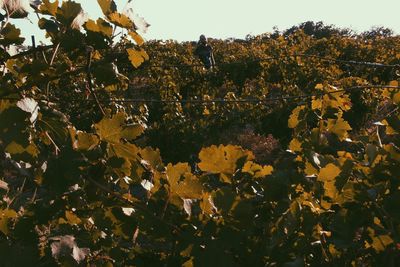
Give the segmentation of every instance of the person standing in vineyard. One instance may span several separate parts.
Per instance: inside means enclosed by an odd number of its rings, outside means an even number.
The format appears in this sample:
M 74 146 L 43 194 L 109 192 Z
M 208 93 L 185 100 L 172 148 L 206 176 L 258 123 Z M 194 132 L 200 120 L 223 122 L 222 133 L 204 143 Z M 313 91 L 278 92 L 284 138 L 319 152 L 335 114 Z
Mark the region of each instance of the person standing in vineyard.
M 215 62 L 213 54 L 213 50 L 210 44 L 208 44 L 205 35 L 201 35 L 197 44 L 197 46 L 195 50 L 195 55 L 199 57 L 199 58 L 202 62 L 207 70 L 214 67 L 215 66 Z

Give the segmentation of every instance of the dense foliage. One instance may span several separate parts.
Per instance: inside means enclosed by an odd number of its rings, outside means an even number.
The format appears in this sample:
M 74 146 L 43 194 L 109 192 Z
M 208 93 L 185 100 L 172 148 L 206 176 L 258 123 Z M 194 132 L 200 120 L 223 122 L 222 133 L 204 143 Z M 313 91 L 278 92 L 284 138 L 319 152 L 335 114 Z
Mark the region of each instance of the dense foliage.
M 137 32 L 139 26 L 131 12 L 119 13 L 113 0 L 97 0 L 105 16 L 96 20 L 86 19 L 80 5 L 72 1 L 45 1 L 34 7 L 41 27 L 53 45 L 34 47 L 13 56 L 9 49 L 24 42 L 13 22 L 26 16 L 26 12 L 13 1 L 2 1 L 0 44 L 2 77 L 0 81 L 0 251 L 2 266 L 222 266 L 397 266 L 400 262 L 400 154 L 399 141 L 400 125 L 398 79 L 399 68 L 344 63 L 345 60 L 379 62 L 392 65 L 400 64 L 400 38 L 381 28 L 358 35 L 318 23 L 305 23 L 284 32 L 249 37 L 245 40 L 211 40 L 218 67 L 206 72 L 193 55 L 194 43 L 178 43 L 171 41 L 144 41 Z

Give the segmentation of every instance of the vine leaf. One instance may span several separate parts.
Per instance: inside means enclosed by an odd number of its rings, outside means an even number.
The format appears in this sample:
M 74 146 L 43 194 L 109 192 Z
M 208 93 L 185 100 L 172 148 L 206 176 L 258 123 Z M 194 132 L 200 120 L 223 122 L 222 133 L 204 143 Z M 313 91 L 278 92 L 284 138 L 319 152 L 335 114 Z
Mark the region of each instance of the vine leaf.
M 131 36 L 132 38 L 136 43 L 139 47 L 140 46 L 144 44 L 144 40 L 138 33 L 131 31 L 129 33 L 130 38 Z
M 242 172 L 248 173 L 254 177 L 255 178 L 261 178 L 272 174 L 273 170 L 273 167 L 269 165 L 263 166 L 262 166 L 251 161 L 247 161 L 249 162 L 246 162 L 242 169 Z
M 62 22 L 66 25 L 71 25 L 75 18 L 82 12 L 82 8 L 80 4 L 72 1 L 63 1 L 62 4 L 61 8 L 57 11 L 57 19 Z
M 50 0 L 43 0 L 43 1 L 40 6 L 39 9 L 41 13 L 47 15 L 56 16 L 57 10 L 59 5 L 59 1 L 57 0 L 53 3 L 50 2 Z
M 102 11 L 104 15 L 108 16 L 108 15 L 117 11 L 117 7 L 114 1 L 112 0 L 97 0 L 98 4 L 99 4 Z
M 112 27 L 108 22 L 101 18 L 98 18 L 97 21 L 92 20 L 90 19 L 86 22 L 84 26 L 86 30 L 99 33 L 107 37 L 111 37 L 113 32 L 113 28 Z
M 325 167 L 320 169 L 320 171 L 318 175 L 318 180 L 321 181 L 325 182 L 328 181 L 332 181 L 340 174 L 341 170 L 335 165 L 331 163 L 330 163 L 325 166 Z
M 295 108 L 292 112 L 292 113 L 289 118 L 288 123 L 288 127 L 291 128 L 295 128 L 299 124 L 300 120 L 299 121 L 300 113 L 300 112 L 304 110 L 305 108 L 305 106 L 303 105 Z
M 119 143 L 123 138 L 127 140 L 132 140 L 141 135 L 144 131 L 144 127 L 139 124 L 131 125 L 127 125 L 125 122 L 126 118 L 126 114 L 122 112 L 119 112 L 111 118 L 103 118 L 99 123 L 95 124 L 96 133 L 100 136 L 100 140 L 105 141 L 111 143 Z
M 244 160 L 244 162 L 248 160 L 253 160 L 254 156 L 252 152 L 245 150 L 238 146 L 229 145 L 227 146 L 222 145 L 218 146 L 213 145 L 213 146 L 206 148 L 202 149 L 199 154 L 200 163 L 198 165 L 202 171 L 217 174 L 221 174 L 221 177 L 224 182 L 231 183 L 231 176 L 235 173 L 238 168 L 237 164 L 239 160 Z
M 166 168 L 166 175 L 168 183 L 168 187 L 169 197 L 171 203 L 178 206 L 182 206 L 185 199 L 201 199 L 202 197 L 203 186 L 202 185 L 197 177 L 191 173 L 191 169 L 188 163 L 179 163 L 175 165 L 168 164 Z
M 14 210 L 8 209 L 3 209 L 5 210 L 0 210 L 0 231 L 7 235 L 9 234 L 9 222 L 13 219 L 17 218 L 17 214 Z
M 127 50 L 129 59 L 132 65 L 136 68 L 137 68 L 144 62 L 149 59 L 149 57 L 145 51 L 143 49 L 137 50 L 130 48 L 128 49 Z
M 327 130 L 333 133 L 338 136 L 339 140 L 340 140 L 342 141 L 348 137 L 348 131 L 352 130 L 352 128 L 350 126 L 344 119 L 340 117 L 337 119 L 328 119 Z
M 72 147 L 76 150 L 84 150 L 88 151 L 94 149 L 99 143 L 99 138 L 97 135 L 80 131 L 76 131 L 75 128 L 69 128 L 69 130 L 72 142 Z
M 26 38 L 20 37 L 20 35 L 21 31 L 13 25 L 9 23 L 2 29 L 0 33 L 2 38 L 0 40 L 0 44 L 4 46 L 7 46 L 12 44 L 19 45 L 23 43 L 25 39 Z

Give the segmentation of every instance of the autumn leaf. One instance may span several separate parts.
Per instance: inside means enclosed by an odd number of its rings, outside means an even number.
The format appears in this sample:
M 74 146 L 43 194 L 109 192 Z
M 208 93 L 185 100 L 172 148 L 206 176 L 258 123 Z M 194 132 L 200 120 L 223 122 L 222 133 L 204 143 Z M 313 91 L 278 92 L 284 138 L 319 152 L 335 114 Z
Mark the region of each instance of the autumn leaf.
M 114 1 L 115 0 L 97 0 L 98 3 L 104 15 L 106 15 L 106 16 L 117 11 L 117 7 Z
M 14 210 L 8 209 L 2 209 L 4 210 L 0 210 L 0 231 L 7 235 L 9 234 L 9 222 L 14 219 L 17 218 L 17 214 Z
M 249 162 L 246 162 L 242 169 L 242 172 L 248 173 L 252 175 L 255 178 L 261 178 L 272 174 L 273 170 L 273 167 L 269 165 L 263 166 L 262 166 L 251 161 L 247 161 Z
M 130 48 L 128 49 L 127 50 L 129 59 L 132 65 L 136 68 L 137 68 L 144 62 L 149 59 L 149 57 L 146 52 L 142 49 L 138 50 Z
M 230 179 L 229 176 L 233 175 L 238 168 L 237 164 L 239 159 L 250 160 L 254 159 L 254 156 L 252 152 L 245 150 L 238 146 L 229 145 L 227 146 L 221 145 L 218 147 L 214 145 L 207 148 L 202 149 L 199 154 L 200 163 L 198 165 L 202 171 L 217 174 L 221 174 L 221 178 L 226 182 L 230 183 Z
M 326 181 L 333 181 L 341 172 L 340 168 L 339 168 L 335 165 L 331 163 L 330 163 L 325 166 L 325 167 L 320 169 L 320 171 L 318 175 L 318 180 L 321 181 L 325 182 Z
M 181 207 L 183 199 L 201 199 L 202 195 L 203 187 L 199 180 L 196 176 L 192 174 L 190 166 L 186 163 L 179 163 L 175 165 L 168 164 L 166 168 L 166 175 L 168 183 L 168 187 L 169 195 L 170 202 Z
M 129 31 L 129 36 L 132 37 L 132 38 L 136 43 L 139 47 L 140 46 L 144 44 L 144 40 L 138 33 L 131 31 Z
M 305 108 L 305 106 L 303 105 L 295 108 L 292 112 L 292 113 L 289 118 L 288 123 L 288 127 L 291 128 L 295 128 L 299 124 L 300 118 L 300 112 L 304 110 Z
M 39 9 L 41 13 L 47 15 L 56 16 L 57 10 L 59 5 L 59 1 L 57 0 L 52 3 L 50 0 L 43 0 L 41 4 L 40 5 Z
M 111 25 L 106 21 L 100 18 L 96 20 L 98 21 L 94 21 L 90 19 L 86 22 L 84 26 L 86 29 L 86 30 L 99 33 L 107 37 L 111 37 L 113 32 L 113 29 Z
M 105 141 L 111 143 L 119 143 L 123 138 L 127 140 L 132 140 L 134 139 L 143 133 L 144 129 L 142 126 L 137 124 L 133 125 L 127 125 L 125 122 L 126 118 L 126 114 L 122 112 L 119 112 L 111 118 L 103 118 L 99 123 L 95 124 L 96 133 L 100 136 L 100 140 Z
M 348 131 L 352 130 L 352 129 L 348 123 L 348 122 L 339 117 L 338 119 L 328 119 L 327 129 L 328 131 L 333 133 L 338 136 L 339 140 L 345 140 L 348 136 Z

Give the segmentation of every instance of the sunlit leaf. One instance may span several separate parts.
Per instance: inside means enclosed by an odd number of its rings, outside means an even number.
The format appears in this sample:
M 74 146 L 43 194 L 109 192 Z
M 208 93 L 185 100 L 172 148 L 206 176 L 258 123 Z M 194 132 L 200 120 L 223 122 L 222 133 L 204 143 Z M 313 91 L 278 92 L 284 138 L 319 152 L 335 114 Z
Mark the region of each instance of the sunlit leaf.
M 348 131 L 352 130 L 352 129 L 348 123 L 340 117 L 337 119 L 328 119 L 327 130 L 337 135 L 340 140 L 345 140 L 348 136 Z
M 96 20 L 98 21 L 94 21 L 90 19 L 86 22 L 84 26 L 86 30 L 99 33 L 107 37 L 111 37 L 113 32 L 113 29 L 111 25 L 106 21 L 100 18 Z
M 57 10 L 59 5 L 59 1 L 57 0 L 56 0 L 52 3 L 50 0 L 43 0 L 41 4 L 40 5 L 39 9 L 42 14 L 50 15 L 52 16 L 56 16 Z
M 190 166 L 186 163 L 179 163 L 175 165 L 168 164 L 166 168 L 166 173 L 169 187 L 170 199 L 171 203 L 178 205 L 183 205 L 183 199 L 200 199 L 202 196 L 203 187 L 198 178 L 192 174 Z
M 131 36 L 134 41 L 135 41 L 138 46 L 140 46 L 144 44 L 144 40 L 138 33 L 131 31 L 129 31 L 129 36 Z
M 130 62 L 136 68 L 137 68 L 144 62 L 149 59 L 149 57 L 145 51 L 141 49 L 142 50 L 137 50 L 129 48 L 127 50 Z
M 237 164 L 240 159 L 246 160 L 250 160 L 254 159 L 254 155 L 249 151 L 245 150 L 238 146 L 230 145 L 226 146 L 221 145 L 217 147 L 216 145 L 206 148 L 202 149 L 199 154 L 200 163 L 198 165 L 202 171 L 211 173 L 220 174 L 224 175 L 223 178 L 225 182 L 230 182 L 229 176 L 233 174 L 238 168 Z
M 267 176 L 272 174 L 273 170 L 273 167 L 269 165 L 265 166 L 262 166 L 251 161 L 247 161 L 249 162 L 246 162 L 242 169 L 242 172 L 248 173 L 252 175 L 255 178 L 259 178 Z
M 117 11 L 117 7 L 114 1 L 115 0 L 97 0 L 98 4 L 99 4 L 104 15 L 108 15 Z
M 304 110 L 305 108 L 305 106 L 303 105 L 295 108 L 292 112 L 292 113 L 289 118 L 288 123 L 288 127 L 290 128 L 294 128 L 298 125 L 301 118 L 300 117 L 300 112 Z
M 330 163 L 325 166 L 325 167 L 320 169 L 320 171 L 318 175 L 318 180 L 321 181 L 331 181 L 335 180 L 337 176 L 341 173 L 341 169 L 339 168 L 335 165 L 331 163 Z
M 4 210 L 0 210 L 0 231 L 4 233 L 6 235 L 8 235 L 10 230 L 9 225 L 9 224 L 13 219 L 17 218 L 17 214 L 14 210 L 10 209 L 2 209 Z

